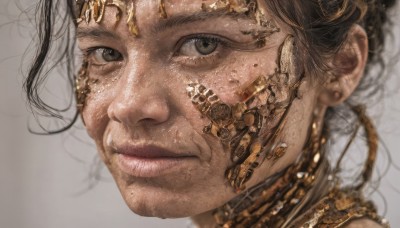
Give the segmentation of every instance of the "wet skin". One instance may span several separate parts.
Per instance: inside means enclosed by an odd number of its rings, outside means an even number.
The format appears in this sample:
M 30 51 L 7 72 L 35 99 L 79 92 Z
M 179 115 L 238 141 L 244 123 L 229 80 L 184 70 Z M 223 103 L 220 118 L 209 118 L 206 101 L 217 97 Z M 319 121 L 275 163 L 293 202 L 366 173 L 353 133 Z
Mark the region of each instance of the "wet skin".
M 290 29 L 267 12 L 267 17 L 276 22 L 281 31 L 268 37 L 265 48 L 249 51 L 243 51 L 233 48 L 231 44 L 245 44 L 252 41 L 252 37 L 240 31 L 258 27 L 253 20 L 241 17 L 224 16 L 217 12 L 206 13 L 201 10 L 202 0 L 166 1 L 165 8 L 168 15 L 166 19 L 160 17 L 158 9 L 158 1 L 150 1 L 138 0 L 136 4 L 136 19 L 140 34 L 136 37 L 130 33 L 125 23 L 115 23 L 116 8 L 107 8 L 102 23 L 80 23 L 77 30 L 77 36 L 79 47 L 88 58 L 89 66 L 90 89 L 82 115 L 89 135 L 94 139 L 100 156 L 112 174 L 124 199 L 131 210 L 140 215 L 162 217 L 182 217 L 202 215 L 222 205 L 237 195 L 225 179 L 225 172 L 232 164 L 230 154 L 217 138 L 203 132 L 203 128 L 210 122 L 193 105 L 187 94 L 187 85 L 194 82 L 200 83 L 212 89 L 221 100 L 229 104 L 234 104 L 241 101 L 235 92 L 244 85 L 251 83 L 260 75 L 271 75 L 276 71 L 280 45 L 290 33 Z M 286 155 L 275 162 L 266 161 L 255 171 L 247 186 L 251 187 L 294 162 L 304 145 L 314 110 L 318 110 L 317 119 L 321 122 L 328 102 L 320 102 L 321 87 L 313 84 L 307 75 L 298 90 L 302 98 L 295 100 L 288 114 L 288 121 L 281 135 L 281 140 L 289 146 Z M 121 21 L 127 21 L 124 13 Z

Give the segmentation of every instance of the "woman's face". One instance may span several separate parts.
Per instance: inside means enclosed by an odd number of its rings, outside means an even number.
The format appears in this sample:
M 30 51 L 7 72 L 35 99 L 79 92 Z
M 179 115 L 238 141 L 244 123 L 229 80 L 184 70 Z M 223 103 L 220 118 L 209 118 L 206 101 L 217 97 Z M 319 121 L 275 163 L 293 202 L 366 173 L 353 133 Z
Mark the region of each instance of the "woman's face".
M 100 156 L 112 174 L 128 206 L 138 214 L 146 216 L 169 217 L 182 217 L 196 215 L 213 209 L 222 205 L 237 195 L 225 177 L 225 172 L 232 164 L 231 153 L 216 136 L 202 132 L 211 121 L 193 105 L 187 90 L 189 83 L 199 83 L 214 91 L 223 102 L 232 105 L 242 101 L 237 92 L 253 82 L 261 75 L 273 75 L 277 69 L 282 44 L 291 31 L 266 11 L 265 16 L 279 28 L 280 32 L 274 32 L 268 36 L 264 47 L 245 50 L 238 47 L 254 41 L 254 36 L 245 31 L 257 31 L 259 25 L 250 16 L 228 14 L 224 11 L 202 10 L 203 0 L 166 0 L 165 7 L 168 17 L 164 18 L 159 15 L 159 1 L 149 1 L 139 0 L 135 2 L 136 8 L 136 22 L 139 32 L 137 37 L 132 34 L 125 22 L 128 16 L 124 12 L 120 22 L 116 22 L 117 7 L 107 6 L 103 20 L 99 24 L 93 21 L 80 23 L 77 32 L 79 46 L 87 56 L 89 64 L 90 91 L 82 114 L 89 134 L 95 140 Z M 288 146 L 284 156 L 275 161 L 267 160 L 255 171 L 246 186 L 251 187 L 287 166 L 295 160 L 303 147 L 315 105 L 317 92 L 306 77 L 302 81 L 299 91 L 301 98 L 295 99 L 287 115 L 287 121 L 278 138 Z M 279 115 L 275 119 L 271 118 L 265 130 L 275 127 Z

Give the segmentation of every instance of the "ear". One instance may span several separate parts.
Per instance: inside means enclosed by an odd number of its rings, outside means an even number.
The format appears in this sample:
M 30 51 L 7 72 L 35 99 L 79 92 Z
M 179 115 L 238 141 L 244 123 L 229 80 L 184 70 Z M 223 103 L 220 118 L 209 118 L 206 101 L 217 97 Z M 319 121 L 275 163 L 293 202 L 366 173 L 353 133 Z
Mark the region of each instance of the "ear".
M 357 87 L 364 73 L 364 71 L 368 57 L 368 41 L 366 32 L 360 25 L 354 25 L 350 30 L 347 38 L 340 50 L 334 55 L 329 65 L 331 69 L 329 77 L 325 82 L 319 97 L 320 103 L 327 106 L 335 106 L 345 101 L 354 91 Z

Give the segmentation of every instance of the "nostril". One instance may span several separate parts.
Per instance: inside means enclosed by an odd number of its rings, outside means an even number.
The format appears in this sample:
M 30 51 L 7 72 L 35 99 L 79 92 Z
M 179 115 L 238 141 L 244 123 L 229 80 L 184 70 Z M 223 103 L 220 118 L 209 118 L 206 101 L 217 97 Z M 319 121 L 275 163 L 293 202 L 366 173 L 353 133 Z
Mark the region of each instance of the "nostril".
M 108 115 L 110 119 L 126 126 L 136 126 L 139 124 L 147 124 L 156 125 L 164 122 L 168 120 L 170 115 L 170 108 L 166 100 L 165 96 L 161 96 L 164 94 L 155 94 L 151 96 L 124 96 L 116 97 L 110 105 L 108 109 Z

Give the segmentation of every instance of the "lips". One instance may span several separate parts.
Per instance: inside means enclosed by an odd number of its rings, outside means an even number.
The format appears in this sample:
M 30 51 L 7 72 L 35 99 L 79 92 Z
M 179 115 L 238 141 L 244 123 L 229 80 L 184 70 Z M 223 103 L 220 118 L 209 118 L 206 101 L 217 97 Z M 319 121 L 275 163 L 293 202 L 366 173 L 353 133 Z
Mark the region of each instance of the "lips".
M 152 145 L 133 146 L 125 145 L 127 146 L 116 147 L 117 153 L 129 156 L 144 158 L 169 158 L 184 157 L 189 155 L 185 154 L 176 153 L 166 149 Z
M 114 151 L 115 161 L 118 168 L 123 172 L 130 175 L 138 177 L 154 177 L 161 176 L 176 172 L 179 172 L 188 167 L 191 163 L 195 161 L 196 157 L 187 153 L 178 153 L 159 147 L 151 145 L 134 146 L 126 145 L 124 146 L 115 146 Z

